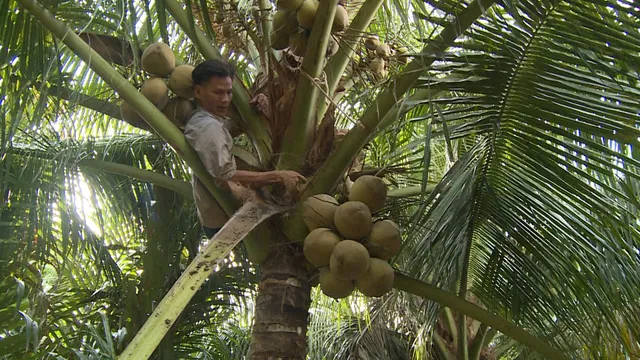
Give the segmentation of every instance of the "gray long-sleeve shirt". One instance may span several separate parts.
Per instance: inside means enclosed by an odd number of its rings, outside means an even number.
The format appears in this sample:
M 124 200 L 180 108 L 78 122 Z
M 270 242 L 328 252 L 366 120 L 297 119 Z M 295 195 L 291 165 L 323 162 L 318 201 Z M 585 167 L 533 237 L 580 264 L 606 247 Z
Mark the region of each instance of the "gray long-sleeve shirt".
M 231 151 L 233 141 L 228 129 L 227 120 L 214 115 L 199 106 L 191 115 L 185 126 L 185 136 L 187 140 L 199 155 L 207 170 L 218 184 L 228 180 L 236 174 L 236 163 Z M 206 188 L 194 174 L 192 182 L 194 199 L 198 212 L 198 216 L 202 225 L 211 228 L 218 228 L 223 226 L 228 218 L 220 206 Z

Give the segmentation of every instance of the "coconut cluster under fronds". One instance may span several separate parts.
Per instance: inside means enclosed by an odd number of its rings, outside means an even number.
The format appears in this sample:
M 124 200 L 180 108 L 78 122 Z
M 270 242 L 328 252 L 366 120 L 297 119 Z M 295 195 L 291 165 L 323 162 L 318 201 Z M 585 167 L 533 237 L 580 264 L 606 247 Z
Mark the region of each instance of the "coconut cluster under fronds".
M 398 44 L 394 45 L 388 44 L 380 41 L 378 37 L 372 35 L 364 38 L 364 46 L 368 54 L 370 60 L 369 63 L 369 67 L 373 72 L 375 74 L 380 77 L 386 77 L 388 73 L 387 67 L 390 62 L 394 61 L 402 65 L 406 64 L 409 60 L 407 47 Z
M 388 261 L 399 252 L 401 245 L 401 231 L 396 223 L 387 219 L 379 219 L 375 222 L 371 212 L 383 208 L 387 195 L 387 188 L 382 179 L 374 176 L 362 176 L 355 181 L 351 188 L 348 201 L 342 204 L 330 195 L 321 194 L 310 197 L 303 203 L 303 219 L 311 231 L 305 239 L 303 251 L 305 258 L 314 266 L 319 269 L 319 284 L 324 294 L 337 299 L 349 296 L 356 287 L 365 296 L 378 297 L 388 293 L 393 286 L 394 272 Z
M 283 50 L 287 49 L 296 56 L 304 56 L 312 27 L 315 20 L 319 4 L 318 0 L 277 0 L 277 7 L 278 11 L 273 15 L 273 31 L 271 35 L 272 43 L 272 47 L 277 50 Z M 340 35 L 345 32 L 349 24 L 349 17 L 346 8 L 338 4 L 335 14 L 331 31 L 333 35 L 330 37 L 327 49 L 326 57 L 330 57 L 337 53 L 339 47 L 338 43 Z
M 160 110 L 164 113 L 166 117 L 178 127 L 182 129 L 195 106 L 192 100 L 193 96 L 193 82 L 191 76 L 194 67 L 190 65 L 182 65 L 176 66 L 175 56 L 167 44 L 161 43 L 155 43 L 148 46 L 143 53 L 141 59 L 141 65 L 143 70 L 151 76 L 143 82 L 140 92 Z M 128 103 L 123 102 L 121 106 L 121 113 L 123 120 L 132 125 L 143 129 L 151 130 L 143 119 Z M 170 96 L 170 89 L 174 96 Z

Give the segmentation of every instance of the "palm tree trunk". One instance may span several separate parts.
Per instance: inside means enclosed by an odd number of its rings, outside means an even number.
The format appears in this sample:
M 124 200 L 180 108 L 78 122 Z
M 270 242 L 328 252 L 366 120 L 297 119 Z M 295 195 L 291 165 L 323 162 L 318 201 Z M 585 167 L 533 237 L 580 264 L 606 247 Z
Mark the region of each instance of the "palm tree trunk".
M 289 360 L 306 359 L 307 349 L 307 341 L 306 336 L 308 321 L 308 312 L 311 300 L 310 293 L 309 273 L 306 269 L 303 255 L 300 249 L 284 246 L 274 250 L 261 266 L 262 275 L 259 286 L 259 292 L 256 303 L 251 347 L 249 359 L 285 359 Z

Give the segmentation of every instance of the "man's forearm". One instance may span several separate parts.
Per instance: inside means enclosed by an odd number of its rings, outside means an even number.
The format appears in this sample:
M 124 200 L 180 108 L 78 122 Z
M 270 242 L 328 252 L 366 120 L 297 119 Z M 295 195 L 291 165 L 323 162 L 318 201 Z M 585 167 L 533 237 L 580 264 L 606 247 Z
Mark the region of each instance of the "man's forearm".
M 277 172 L 273 171 L 263 172 L 257 172 L 241 170 L 237 170 L 235 174 L 229 181 L 239 183 L 244 186 L 254 188 L 259 188 L 267 185 L 272 184 L 279 182 L 280 177 L 278 176 Z

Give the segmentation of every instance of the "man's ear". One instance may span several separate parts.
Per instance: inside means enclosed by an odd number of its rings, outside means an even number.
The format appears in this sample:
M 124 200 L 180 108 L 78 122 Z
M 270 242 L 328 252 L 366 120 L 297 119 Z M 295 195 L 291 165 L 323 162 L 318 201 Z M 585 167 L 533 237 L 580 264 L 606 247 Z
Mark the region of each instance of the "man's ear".
M 202 87 L 199 85 L 195 85 L 194 88 L 194 96 L 196 99 L 200 99 L 201 97 L 202 91 Z

